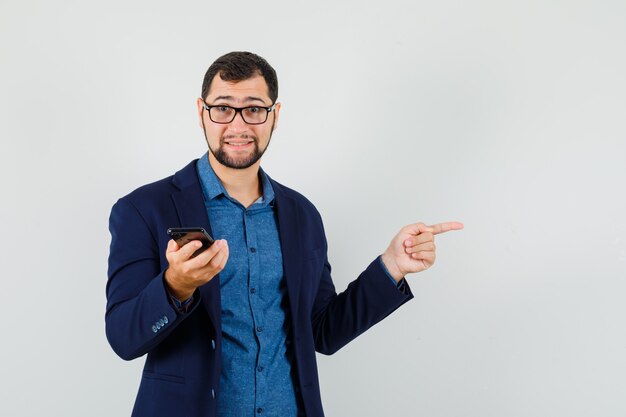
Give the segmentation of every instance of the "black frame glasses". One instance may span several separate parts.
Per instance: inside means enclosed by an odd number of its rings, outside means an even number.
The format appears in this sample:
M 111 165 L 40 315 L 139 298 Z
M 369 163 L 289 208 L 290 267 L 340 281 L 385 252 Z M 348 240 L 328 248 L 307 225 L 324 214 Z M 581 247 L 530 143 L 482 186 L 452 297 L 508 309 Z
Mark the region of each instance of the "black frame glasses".
M 275 109 L 276 103 L 268 107 L 262 106 L 249 106 L 240 108 L 227 105 L 208 105 L 203 99 L 203 108 L 207 110 L 210 120 L 215 123 L 222 124 L 227 124 L 232 122 L 239 113 L 246 124 L 254 125 L 258 125 L 263 124 L 267 121 L 270 113 Z M 224 108 L 231 109 L 235 111 L 232 117 L 229 121 L 218 121 L 214 120 L 211 114 L 211 108 Z M 244 115 L 244 111 L 250 109 L 262 109 L 266 111 L 265 118 L 263 121 L 257 122 L 251 122 L 247 121 Z

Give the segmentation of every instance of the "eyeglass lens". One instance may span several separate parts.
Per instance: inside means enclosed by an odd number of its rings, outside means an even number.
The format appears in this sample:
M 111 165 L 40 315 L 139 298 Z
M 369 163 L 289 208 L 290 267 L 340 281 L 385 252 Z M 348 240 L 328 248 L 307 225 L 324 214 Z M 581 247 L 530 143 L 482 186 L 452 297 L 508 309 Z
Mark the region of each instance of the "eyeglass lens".
M 236 115 L 237 110 L 226 106 L 216 106 L 209 109 L 211 120 L 217 123 L 229 123 L 233 121 Z M 245 122 L 251 124 L 257 124 L 264 123 L 268 116 L 268 112 L 266 108 L 258 107 L 248 107 L 241 110 L 241 114 Z

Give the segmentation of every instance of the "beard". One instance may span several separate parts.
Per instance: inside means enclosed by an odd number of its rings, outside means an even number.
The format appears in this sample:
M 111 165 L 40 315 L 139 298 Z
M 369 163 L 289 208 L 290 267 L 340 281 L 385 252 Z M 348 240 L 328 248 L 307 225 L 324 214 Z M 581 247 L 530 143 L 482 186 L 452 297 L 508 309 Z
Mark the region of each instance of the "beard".
M 261 150 L 259 147 L 257 137 L 250 135 L 239 135 L 237 136 L 231 135 L 220 138 L 220 144 L 217 149 L 213 149 L 210 144 L 206 135 L 206 131 L 203 125 L 203 129 L 208 146 L 210 151 L 219 163 L 229 168 L 238 169 L 244 169 L 248 168 L 259 161 L 269 146 L 274 126 L 274 122 L 272 122 L 272 127 L 270 130 L 270 134 L 267 145 Z M 252 144 L 253 148 L 251 153 L 245 156 L 239 157 L 234 157 L 227 152 L 224 148 L 224 143 L 228 140 L 234 138 L 252 140 Z

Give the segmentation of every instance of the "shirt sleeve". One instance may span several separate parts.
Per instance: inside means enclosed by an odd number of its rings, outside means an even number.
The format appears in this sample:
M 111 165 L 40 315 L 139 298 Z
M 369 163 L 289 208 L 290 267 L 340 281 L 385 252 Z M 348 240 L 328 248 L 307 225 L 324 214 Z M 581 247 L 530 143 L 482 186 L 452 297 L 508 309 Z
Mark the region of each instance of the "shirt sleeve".
M 180 313 L 187 313 L 189 309 L 193 304 L 194 297 L 193 295 L 187 299 L 181 302 L 168 291 L 168 295 L 171 303 L 176 310 Z
M 378 259 L 383 269 L 391 281 L 398 289 L 398 290 L 404 294 L 408 294 L 408 287 L 406 281 L 404 277 L 398 282 L 393 278 L 382 260 L 382 255 L 378 257 Z

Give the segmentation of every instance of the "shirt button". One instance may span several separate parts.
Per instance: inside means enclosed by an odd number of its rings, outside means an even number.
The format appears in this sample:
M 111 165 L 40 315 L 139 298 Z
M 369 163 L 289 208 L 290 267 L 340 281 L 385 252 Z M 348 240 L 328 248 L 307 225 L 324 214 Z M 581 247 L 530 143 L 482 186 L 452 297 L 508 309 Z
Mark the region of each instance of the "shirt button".
M 261 372 L 265 369 L 264 368 L 263 366 L 258 366 L 257 370 L 259 371 L 257 372 Z
M 257 291 L 256 290 L 253 286 L 250 290 L 250 293 L 253 294 Z
M 263 412 L 263 408 L 259 407 L 258 409 L 257 407 L 257 413 L 260 414 Z
M 259 333 L 263 331 L 263 327 L 260 327 L 260 326 L 256 328 L 257 332 L 259 332 Z
M 256 252 L 256 248 L 252 247 L 251 246 L 250 250 L 253 254 L 254 253 Z

